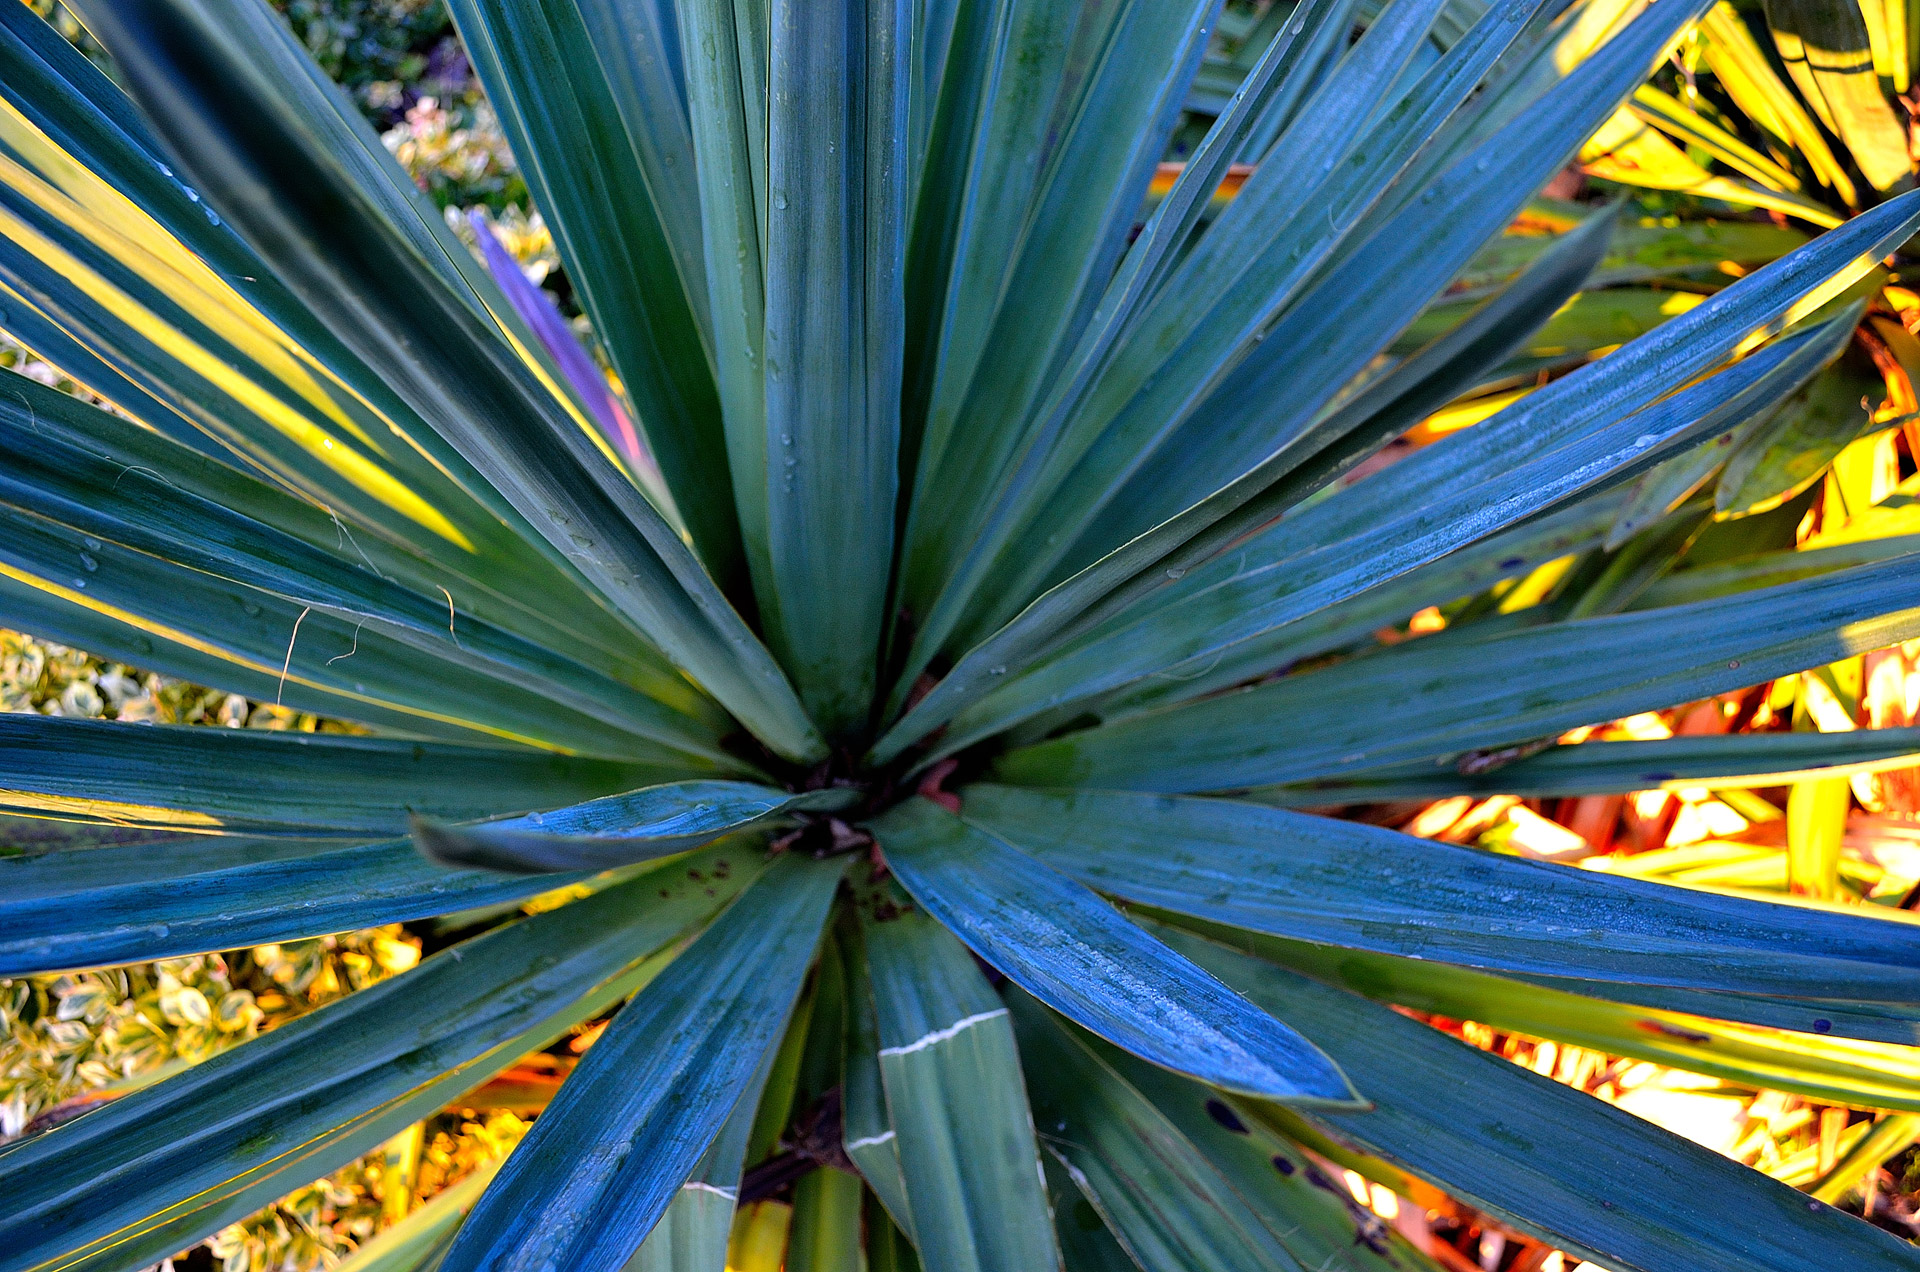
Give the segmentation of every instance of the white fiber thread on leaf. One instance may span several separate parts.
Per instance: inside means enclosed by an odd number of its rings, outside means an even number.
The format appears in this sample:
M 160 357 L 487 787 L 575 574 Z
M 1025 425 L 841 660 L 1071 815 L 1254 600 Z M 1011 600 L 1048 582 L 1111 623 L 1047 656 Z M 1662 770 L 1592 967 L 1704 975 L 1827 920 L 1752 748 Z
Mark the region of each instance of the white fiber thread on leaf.
M 328 659 L 326 665 L 331 666 L 336 662 L 357 655 L 357 640 L 365 620 L 361 620 L 356 626 L 353 636 L 353 644 L 348 652 Z
M 737 1202 L 737 1189 L 722 1187 L 702 1181 L 690 1181 L 682 1184 L 682 1190 L 697 1190 L 712 1193 L 730 1202 Z
M 891 1141 L 895 1138 L 896 1132 L 890 1129 L 881 1134 L 867 1137 L 846 1143 L 844 1147 L 850 1152 L 864 1147 L 877 1146 Z
M 456 646 L 460 646 L 454 629 L 455 617 L 455 607 L 450 592 L 443 586 L 437 585 L 447 600 L 449 611 L 449 624 L 448 628 L 450 638 Z
M 311 610 L 310 606 L 303 609 L 293 626 L 276 694 L 276 706 L 281 705 L 284 692 L 284 686 L 289 672 L 291 660 L 300 625 Z
M 1006 1007 L 964 1018 L 947 1027 L 929 1033 L 911 1043 L 902 1046 L 881 1048 L 878 1054 L 882 1056 L 905 1055 L 946 1040 L 973 1026 L 1008 1014 Z

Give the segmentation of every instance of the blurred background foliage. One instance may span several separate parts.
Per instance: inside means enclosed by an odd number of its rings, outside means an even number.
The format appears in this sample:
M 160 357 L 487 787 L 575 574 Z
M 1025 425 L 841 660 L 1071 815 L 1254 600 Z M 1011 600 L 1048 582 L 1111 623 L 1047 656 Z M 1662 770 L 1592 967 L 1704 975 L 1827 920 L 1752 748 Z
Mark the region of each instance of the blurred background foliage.
M 1608 252 L 1581 292 L 1509 359 L 1348 478 L 1354 481 L 1634 338 L 1853 213 L 1913 184 L 1920 22 L 1905 0 L 1721 2 L 1502 238 L 1489 246 L 1374 370 L 1443 332 L 1599 206 L 1623 200 Z M 1496 614 L 1602 614 L 1689 601 L 1878 559 L 1920 535 L 1920 281 L 1880 270 L 1833 303 L 1860 306 L 1850 352 L 1775 415 L 1652 471 L 1630 493 L 1606 542 L 1378 632 L 1361 646 L 1417 639 Z M 1503 794 L 1325 809 L 1418 834 L 1620 875 L 1907 909 L 1920 902 L 1920 768 L 1753 790 L 1681 788 L 1553 800 Z M 41 1130 L 410 966 L 449 938 L 502 916 L 480 914 L 107 971 L 0 981 L 0 1139 Z M 1911 1238 L 1920 1232 L 1920 1114 L 1798 1094 L 1689 1067 L 1684 1027 L 1670 1046 L 1580 1045 L 1489 1007 L 1486 1021 L 1435 1010 L 1426 1019 L 1471 1043 L 1607 1100 Z M 440 0 L 272 0 L 467 242 L 474 210 L 591 343 L 552 245 Z M 457 1215 L 598 1032 L 592 1022 L 344 1170 L 300 1190 L 172 1262 L 233 1272 L 375 1267 L 380 1249 Z M 1920 642 L 1581 733 L 1598 738 L 1896 727 L 1920 723 Z M 310 715 L 181 682 L 0 631 L 0 709 L 130 721 L 314 731 L 341 727 Z M 1325 1157 L 1322 1175 L 1447 1268 L 1491 1272 L 1571 1272 L 1566 1257 L 1429 1190 L 1392 1193 Z M 1291 8 L 1283 0 L 1229 0 L 1155 192 L 1161 192 Z M 730 1267 L 774 1272 L 756 1250 L 781 1248 L 786 1206 L 770 1200 L 741 1208 Z M 1572 58 L 1637 7 L 1628 0 L 1589 0 L 1560 37 Z M 0 341 L 0 367 L 99 400 L 22 347 Z M 101 53 L 57 0 L 25 0 L 92 57 Z M 0 852 L 29 850 L 49 823 L 0 825 Z M 1444 42 L 1478 11 L 1474 0 L 1454 0 L 1434 32 Z

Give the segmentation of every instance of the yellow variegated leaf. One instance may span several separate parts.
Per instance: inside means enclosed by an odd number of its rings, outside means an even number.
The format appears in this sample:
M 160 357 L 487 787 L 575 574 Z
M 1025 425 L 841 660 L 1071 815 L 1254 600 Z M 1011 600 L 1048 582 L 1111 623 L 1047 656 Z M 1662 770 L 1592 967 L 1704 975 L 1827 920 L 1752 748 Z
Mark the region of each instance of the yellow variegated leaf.
M 1703 58 L 1739 109 L 1760 127 L 1799 151 L 1822 183 L 1832 189 L 1849 206 L 1858 206 L 1858 197 L 1852 181 L 1835 158 L 1819 128 L 1790 88 L 1782 82 L 1744 22 L 1726 0 L 1720 0 L 1700 21 L 1698 29 L 1704 39 Z
M 1373 997 L 1522 1034 L 1857 1107 L 1920 1110 L 1920 1047 L 1793 1032 L 1608 1001 L 1433 962 L 1252 937 L 1257 953 Z
M 1789 192 L 1769 190 L 1714 175 L 1698 165 L 1668 138 L 1651 129 L 1632 109 L 1622 108 L 1589 140 L 1580 153 L 1581 166 L 1589 175 L 1647 188 L 1675 191 L 1778 211 L 1827 228 L 1839 225 L 1842 219 L 1815 202 Z
M 1682 142 L 1700 147 L 1713 157 L 1774 191 L 1798 191 L 1801 185 L 1794 175 L 1674 97 L 1650 85 L 1645 85 L 1636 91 L 1629 109 L 1641 119 Z
M 1787 866 L 1790 889 L 1796 894 L 1832 901 L 1838 894 L 1840 852 L 1851 795 L 1849 780 L 1845 778 L 1826 778 L 1795 783 L 1791 789 L 1787 812 L 1788 834 Z
M 9 103 L 0 105 L 0 237 L 91 306 L 78 320 L 106 337 L 103 346 L 172 361 L 363 494 L 464 550 L 474 550 L 470 538 L 395 473 L 388 445 L 412 446 L 403 431 L 280 330 L 147 213 L 69 154 Z M 168 403 L 185 418 L 293 489 L 324 495 L 303 467 L 281 460 L 192 395 L 178 393 Z M 30 284 L 7 268 L 7 306 L 36 309 L 66 328 L 77 318 L 55 296 L 29 294 Z M 141 402 L 124 400 L 120 404 L 139 416 L 149 412 Z M 109 262 L 119 281 L 81 255 Z M 40 349 L 56 365 L 63 361 L 56 350 Z M 13 333 L 34 345 L 30 329 Z M 110 385 L 94 386 L 112 397 Z
M 1868 26 L 1857 4 L 1833 3 L 1828 0 L 1771 0 L 1766 10 L 1779 56 L 1802 93 L 1831 131 L 1846 143 L 1861 173 L 1875 189 L 1885 192 L 1910 186 L 1912 167 L 1905 133 L 1879 85 Z

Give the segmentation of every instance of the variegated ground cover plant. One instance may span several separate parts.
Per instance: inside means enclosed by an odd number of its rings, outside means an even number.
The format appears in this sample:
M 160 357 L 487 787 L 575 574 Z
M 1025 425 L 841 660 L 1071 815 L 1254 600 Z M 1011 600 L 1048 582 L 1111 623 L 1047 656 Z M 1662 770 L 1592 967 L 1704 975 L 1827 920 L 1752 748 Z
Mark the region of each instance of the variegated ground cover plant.
M 1910 1268 L 1912 1247 L 1823 1203 L 1392 1011 L 1390 1002 L 1474 1018 L 1564 1012 L 1596 1039 L 1658 1035 L 1702 1067 L 1869 1107 L 1913 1105 L 1898 1068 L 1920 1033 L 1920 930 L 1901 915 L 1756 900 L 1578 871 L 1292 811 L 1340 801 L 1478 790 L 1628 791 L 1679 780 L 1762 784 L 1912 761 L 1910 730 L 1554 744 L 1574 727 L 1737 688 L 1920 636 L 1920 580 L 1900 539 L 1706 598 L 1636 609 L 1632 557 L 1617 555 L 1558 604 L 1455 613 L 1446 633 L 1376 647 L 1376 628 L 1643 529 L 1642 478 L 1794 403 L 1851 338 L 1858 285 L 1920 225 L 1920 196 L 1887 199 L 1611 354 L 1384 469 L 1362 464 L 1545 324 L 1595 266 L 1611 227 L 1599 212 L 1448 327 L 1396 355 L 1393 343 L 1701 16 L 1702 0 L 1607 8 L 1392 0 L 1351 40 L 1353 0 L 1309 0 L 1280 23 L 1143 224 L 1142 209 L 1216 17 L 1210 2 L 1029 0 L 455 0 L 456 20 L 614 373 L 611 388 L 540 300 L 475 260 L 269 10 L 252 0 L 98 0 L 78 8 L 114 58 L 129 98 L 21 5 L 0 12 L 0 327 L 120 408 L 111 412 L 23 381 L 0 392 L 0 621 L 107 657 L 363 727 L 363 734 L 273 734 L 8 714 L 4 809 L 69 823 L 67 846 L 0 862 L 0 976 L 155 960 L 447 914 L 470 935 L 401 973 L 0 1153 L 0 1268 L 141 1268 L 355 1157 L 591 1018 L 612 1018 L 507 1161 L 378 1253 L 385 1269 L 720 1269 L 737 1201 L 792 1186 L 787 1268 L 1389 1269 L 1424 1258 L 1319 1184 L 1333 1161 L 1407 1194 L 1437 1186 L 1557 1248 L 1616 1269 Z

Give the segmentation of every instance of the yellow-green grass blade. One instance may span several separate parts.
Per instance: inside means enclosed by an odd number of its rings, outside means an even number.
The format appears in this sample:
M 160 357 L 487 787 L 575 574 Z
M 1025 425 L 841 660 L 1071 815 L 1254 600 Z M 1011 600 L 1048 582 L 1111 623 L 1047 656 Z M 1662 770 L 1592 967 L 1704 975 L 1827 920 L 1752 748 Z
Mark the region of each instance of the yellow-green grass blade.
M 1623 215 L 1618 219 L 1604 256 L 1587 283 L 1587 289 L 1610 288 L 1665 278 L 1682 278 L 1723 287 L 1732 267 L 1742 276 L 1805 245 L 1809 236 L 1795 229 L 1742 221 L 1682 222 L 1675 224 Z M 1484 245 L 1455 279 L 1446 296 L 1427 307 L 1408 331 L 1434 335 L 1433 324 L 1457 321 L 1468 308 L 1554 245 L 1566 231 L 1550 235 L 1525 233 L 1503 234 Z M 1572 228 L 1576 219 L 1587 216 L 1584 208 L 1537 200 L 1528 206 L 1550 225 Z M 1395 351 L 1408 350 L 1405 334 L 1394 346 Z
M 1741 111 L 1767 134 L 1799 151 L 1823 185 L 1832 188 L 1846 206 L 1858 206 L 1857 193 L 1851 179 L 1834 156 L 1819 127 L 1793 91 L 1779 77 L 1742 18 L 1727 0 L 1718 0 L 1701 19 L 1698 28 L 1704 39 L 1702 58 Z
M 801 1177 L 795 1185 L 793 1222 L 784 1266 L 787 1272 L 862 1272 L 866 1265 L 861 1246 L 862 1214 L 861 1210 L 862 1184 L 859 1175 L 824 1166 Z
M 489 1163 L 423 1202 L 390 1227 L 381 1229 L 336 1265 L 336 1272 L 415 1272 L 428 1266 L 443 1250 L 467 1212 L 494 1175 L 498 1163 Z
M 776 1151 L 779 1141 L 788 1129 L 799 1097 L 799 1083 L 808 1041 L 812 1034 L 812 1015 L 819 996 L 822 978 L 817 975 L 810 978 L 800 992 L 771 1060 L 756 1103 L 745 1152 L 745 1161 L 750 1165 L 759 1164 Z
M 920 1272 L 921 1266 L 917 1253 L 907 1237 L 898 1227 L 873 1193 L 869 1193 L 864 1207 L 867 1263 L 869 1272 Z
M 1704 199 L 1715 199 L 1784 213 L 1814 225 L 1831 228 L 1845 219 L 1826 206 L 1796 192 L 1774 189 L 1765 183 L 1713 174 L 1633 109 L 1622 108 L 1581 148 L 1581 169 L 1590 176 L 1642 187 L 1680 192 Z M 1738 156 L 1728 154 L 1724 146 L 1717 147 L 1723 162 L 1734 163 Z M 1660 120 L 1670 128 L 1677 127 L 1669 118 Z
M 1784 502 L 1815 481 L 1846 446 L 1873 427 L 1871 409 L 1864 404 L 1881 396 L 1881 380 L 1857 367 L 1848 357 L 1794 395 L 1761 427 L 1729 456 L 1715 489 L 1715 509 L 1726 514 L 1760 512 Z
M 1852 800 L 1851 784 L 1845 777 L 1826 777 L 1793 783 L 1787 804 L 1787 869 L 1789 889 L 1793 894 L 1831 901 L 1839 898 L 1839 868 L 1846 821 Z
M 1796 191 L 1800 184 L 1793 174 L 1673 96 L 1650 85 L 1642 85 L 1631 98 L 1631 108 L 1636 115 L 1683 143 L 1698 147 L 1712 157 L 1775 191 Z

